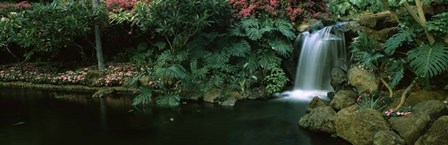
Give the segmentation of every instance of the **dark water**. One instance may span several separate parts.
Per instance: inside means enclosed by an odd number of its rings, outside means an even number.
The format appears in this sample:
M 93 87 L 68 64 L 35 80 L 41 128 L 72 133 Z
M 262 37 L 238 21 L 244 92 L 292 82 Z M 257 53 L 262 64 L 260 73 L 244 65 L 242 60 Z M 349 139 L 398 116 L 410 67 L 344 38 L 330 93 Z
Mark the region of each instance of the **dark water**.
M 296 121 L 304 114 L 305 103 L 278 99 L 272 100 L 238 102 L 232 109 L 205 103 L 189 103 L 175 109 L 154 109 L 143 112 L 132 107 L 130 99 L 122 98 L 113 98 L 93 99 L 83 95 L 67 95 L 67 93 L 22 89 L 0 88 L 0 145 L 328 145 L 347 144 L 340 140 L 332 138 L 327 134 L 313 134 L 299 128 Z

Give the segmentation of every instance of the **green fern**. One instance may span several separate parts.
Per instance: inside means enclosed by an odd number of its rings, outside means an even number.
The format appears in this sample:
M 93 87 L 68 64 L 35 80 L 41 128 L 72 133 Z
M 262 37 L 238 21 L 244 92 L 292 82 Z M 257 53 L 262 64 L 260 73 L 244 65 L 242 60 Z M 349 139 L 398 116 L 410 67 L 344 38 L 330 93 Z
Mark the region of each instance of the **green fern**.
M 289 39 L 291 40 L 295 38 L 296 36 L 294 32 L 294 29 L 291 23 L 286 20 L 282 19 L 280 19 L 275 22 L 275 30 L 276 30 L 280 32 Z
M 428 21 L 427 26 L 428 30 L 432 31 L 436 31 L 444 33 L 448 33 L 448 12 L 444 12 L 433 16 L 431 21 Z
M 378 67 L 377 65 L 384 56 L 378 49 L 379 45 L 378 42 L 373 39 L 368 37 L 366 33 L 362 32 L 359 32 L 359 37 L 353 42 L 351 46 L 352 50 L 352 60 L 367 67 Z
M 281 58 L 280 58 L 275 55 L 271 55 L 273 54 L 269 51 L 265 51 L 258 55 L 257 54 L 259 64 L 261 68 L 267 69 L 279 66 L 281 62 Z
M 187 73 L 183 66 L 176 64 L 174 64 L 168 67 L 157 67 L 156 66 L 154 76 L 155 74 L 156 78 L 167 78 L 184 79 L 186 76 L 187 78 Z
M 404 42 L 411 42 L 415 36 L 414 32 L 408 31 L 401 29 L 400 31 L 389 38 L 386 42 L 384 47 L 386 48 L 384 50 L 387 55 L 393 55 L 396 49 L 401 46 Z
M 243 39 L 240 39 L 240 40 L 236 42 L 232 42 L 227 46 L 224 48 L 230 55 L 240 57 L 245 57 L 250 51 L 250 46 L 251 48 L 250 43 Z
M 167 93 L 167 94 L 160 96 L 159 95 L 156 99 L 156 104 L 161 107 L 176 107 L 180 105 L 180 97 L 178 93 L 170 92 Z
M 270 40 L 269 44 L 271 47 L 271 49 L 275 50 L 277 53 L 284 57 L 289 57 L 293 49 L 291 42 L 284 39 L 276 38 L 272 40 Z
M 132 104 L 133 106 L 144 105 L 148 105 L 151 101 L 152 94 L 152 90 L 148 87 L 144 87 L 140 88 L 139 92 L 141 93 L 133 99 L 133 103 Z
M 266 87 L 266 91 L 270 94 L 272 94 L 281 91 L 287 83 L 288 79 L 286 76 L 286 75 L 282 69 L 277 66 L 278 67 L 273 67 L 269 69 L 269 75 L 268 75 L 264 78 L 268 85 Z
M 414 69 L 416 74 L 421 77 L 430 78 L 439 74 L 447 70 L 448 68 L 448 47 L 444 46 L 444 44 L 438 43 L 437 43 L 432 46 L 427 45 L 423 45 L 412 50 L 411 50 L 407 53 L 409 62 L 410 62 L 410 66 Z
M 389 63 L 386 63 L 386 72 L 388 73 L 389 85 L 393 88 L 397 86 L 404 76 L 404 61 L 400 60 L 392 60 L 392 59 L 387 62 Z

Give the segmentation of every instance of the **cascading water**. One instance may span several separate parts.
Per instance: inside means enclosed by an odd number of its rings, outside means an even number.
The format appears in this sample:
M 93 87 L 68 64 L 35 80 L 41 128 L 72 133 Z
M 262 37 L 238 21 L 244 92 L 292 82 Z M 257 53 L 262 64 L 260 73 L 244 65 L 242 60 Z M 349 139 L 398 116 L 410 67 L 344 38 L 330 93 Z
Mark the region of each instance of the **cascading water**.
M 301 50 L 296 74 L 294 90 L 290 92 L 286 92 L 285 94 L 291 97 L 298 98 L 302 100 L 309 100 L 313 96 L 317 96 L 322 97 L 326 96 L 328 91 L 334 91 L 330 84 L 330 76 L 332 68 L 337 67 L 344 69 L 346 69 L 346 55 L 344 33 L 338 30 L 333 26 L 328 26 L 314 33 L 304 32 L 297 37 L 302 40 Z

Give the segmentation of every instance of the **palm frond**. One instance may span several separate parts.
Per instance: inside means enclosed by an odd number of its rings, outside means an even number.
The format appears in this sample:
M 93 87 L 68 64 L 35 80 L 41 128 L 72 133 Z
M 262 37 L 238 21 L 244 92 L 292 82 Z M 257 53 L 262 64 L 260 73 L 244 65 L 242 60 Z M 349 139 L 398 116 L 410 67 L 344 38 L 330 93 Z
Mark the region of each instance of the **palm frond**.
M 445 45 L 441 43 L 437 43 L 432 46 L 427 45 L 423 45 L 414 49 L 409 51 L 408 54 L 408 59 L 410 63 L 410 66 L 414 69 L 416 74 L 421 77 L 426 77 L 430 78 L 439 74 L 447 70 L 448 68 L 448 47 L 444 46 Z

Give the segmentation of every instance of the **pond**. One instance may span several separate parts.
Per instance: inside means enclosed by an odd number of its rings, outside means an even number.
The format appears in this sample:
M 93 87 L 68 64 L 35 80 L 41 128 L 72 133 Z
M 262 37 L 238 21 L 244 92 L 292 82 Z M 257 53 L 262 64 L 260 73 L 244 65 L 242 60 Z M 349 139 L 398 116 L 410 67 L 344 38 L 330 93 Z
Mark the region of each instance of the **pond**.
M 0 145 L 127 145 L 325 145 L 348 144 L 340 139 L 333 138 L 328 134 L 318 134 L 308 132 L 298 127 L 297 121 L 305 112 L 306 103 L 287 99 L 255 100 L 238 102 L 233 108 L 224 107 L 217 105 L 196 102 L 184 103 L 178 109 L 158 108 L 144 111 L 131 107 L 132 100 L 127 97 L 90 98 L 89 95 L 16 88 L 0 88 Z

